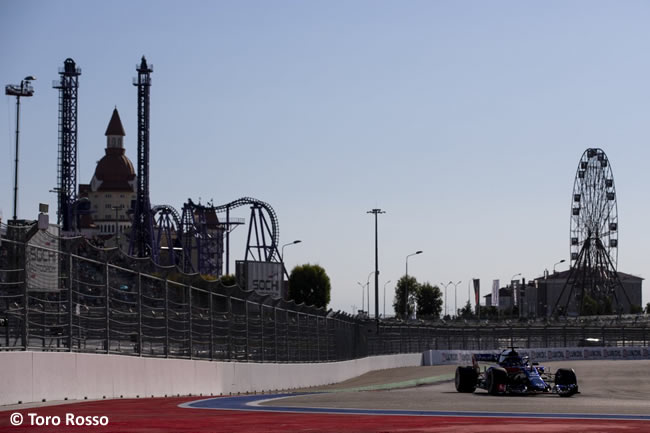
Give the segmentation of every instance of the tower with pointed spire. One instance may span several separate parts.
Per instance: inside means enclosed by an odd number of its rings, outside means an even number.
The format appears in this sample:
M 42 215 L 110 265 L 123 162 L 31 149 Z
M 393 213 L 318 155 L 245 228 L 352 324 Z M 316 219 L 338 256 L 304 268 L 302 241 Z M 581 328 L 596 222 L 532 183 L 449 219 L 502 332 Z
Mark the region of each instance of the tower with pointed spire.
M 125 132 L 117 108 L 113 112 L 105 133 L 106 139 L 105 155 L 98 162 L 90 184 L 79 184 L 79 196 L 89 198 L 92 213 L 87 216 L 82 216 L 81 228 L 83 233 L 90 236 L 97 235 L 104 237 L 111 237 L 122 234 L 130 228 L 131 224 L 127 213 L 136 197 L 136 175 L 133 164 L 125 154 L 124 142 Z

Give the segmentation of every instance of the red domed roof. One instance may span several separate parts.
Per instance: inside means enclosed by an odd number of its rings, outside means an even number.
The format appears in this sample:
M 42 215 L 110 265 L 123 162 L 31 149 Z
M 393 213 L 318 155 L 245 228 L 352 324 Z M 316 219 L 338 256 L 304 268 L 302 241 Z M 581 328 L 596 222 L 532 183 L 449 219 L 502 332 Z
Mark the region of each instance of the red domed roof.
M 101 182 L 97 190 L 100 191 L 134 191 L 133 182 L 136 176 L 132 162 L 126 156 L 123 148 L 106 148 L 106 154 L 98 163 L 96 168 L 94 177 Z

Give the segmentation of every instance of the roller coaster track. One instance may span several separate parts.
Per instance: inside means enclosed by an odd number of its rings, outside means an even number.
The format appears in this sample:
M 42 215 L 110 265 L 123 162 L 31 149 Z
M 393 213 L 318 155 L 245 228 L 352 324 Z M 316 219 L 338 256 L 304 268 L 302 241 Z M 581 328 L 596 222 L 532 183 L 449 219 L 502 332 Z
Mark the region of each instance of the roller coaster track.
M 246 250 L 246 260 L 249 254 L 255 259 L 255 250 L 257 250 L 257 260 L 268 261 L 280 260 L 278 251 L 279 239 L 279 223 L 277 215 L 271 205 L 263 201 L 250 197 L 242 197 L 226 204 L 218 206 L 208 206 L 218 214 L 228 213 L 226 221 L 222 219 L 220 223 L 227 225 L 230 220 L 229 211 L 233 209 L 244 206 L 251 206 L 251 213 Z M 171 246 L 172 240 L 171 231 L 175 231 L 179 242 L 186 250 L 189 244 L 184 239 L 186 228 L 183 223 L 193 225 L 195 234 L 202 232 L 193 219 L 184 222 L 178 211 L 172 206 L 163 204 L 154 206 L 152 212 L 156 228 L 156 235 L 159 245 L 163 239 Z M 170 253 L 171 262 L 164 264 L 175 264 L 181 260 Z M 187 258 L 191 257 L 191 253 L 188 249 L 185 254 Z M 197 206 L 189 199 L 188 203 L 192 206 Z M 254 245 L 251 241 L 254 236 L 257 245 Z M 200 243 L 202 239 L 197 239 Z M 270 246 L 266 243 L 270 241 Z
M 171 215 L 172 219 L 176 225 L 177 228 L 180 227 L 181 218 L 175 208 L 170 205 L 163 204 L 161 205 L 157 205 L 152 208 L 152 214 L 155 215 L 160 212 L 163 215 Z
M 166 265 L 176 265 L 180 260 L 176 256 L 173 250 L 174 244 L 174 231 L 178 237 L 181 231 L 181 218 L 175 208 L 169 205 L 164 204 L 154 206 L 151 211 L 154 221 L 154 235 L 159 246 L 165 245 L 168 249 L 167 262 L 163 263 L 162 257 L 159 264 Z
M 247 247 L 247 256 L 250 249 L 250 239 L 252 228 L 255 223 L 254 216 L 255 209 L 258 209 L 258 217 L 261 217 L 262 208 L 269 216 L 271 227 L 266 227 L 269 229 L 271 237 L 271 246 L 263 246 L 267 251 L 266 261 L 273 261 L 278 251 L 279 239 L 279 223 L 277 215 L 271 205 L 260 200 L 250 197 L 243 197 L 228 203 L 214 208 L 217 213 L 228 213 L 230 209 L 250 205 L 252 206 L 252 212 L 249 230 L 249 241 Z M 265 219 L 261 218 L 260 225 L 262 222 L 266 223 Z M 263 242 L 266 242 L 263 233 L 262 233 Z M 263 230 L 264 226 L 259 228 Z

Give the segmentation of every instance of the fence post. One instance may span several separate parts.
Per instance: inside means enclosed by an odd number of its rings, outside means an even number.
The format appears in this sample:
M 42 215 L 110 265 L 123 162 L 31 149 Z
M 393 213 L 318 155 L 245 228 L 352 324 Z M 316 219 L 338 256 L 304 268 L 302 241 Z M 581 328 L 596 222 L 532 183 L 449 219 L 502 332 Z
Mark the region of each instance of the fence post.
M 329 332 L 329 328 L 330 322 L 329 318 L 326 316 L 324 317 L 325 325 L 325 361 L 329 361 L 330 357 L 330 353 Z
M 298 311 L 296 315 L 297 331 L 297 342 L 298 340 L 297 355 L 298 361 L 302 361 L 301 346 L 302 348 L 302 337 L 300 327 L 300 314 Z
M 73 339 L 73 311 L 72 313 L 73 305 L 72 299 L 73 291 L 73 278 L 72 274 L 73 270 L 72 254 L 70 250 L 68 253 L 68 351 L 72 353 Z
M 277 364 L 278 360 L 278 344 L 277 317 L 277 306 L 275 305 L 273 306 L 274 326 L 274 355 L 275 361 Z
M 625 330 L 625 326 L 622 326 L 621 330 L 622 338 L 623 347 L 627 346 L 626 345 Z
M 402 339 L 403 341 L 402 334 L 402 328 L 400 325 L 399 330 L 399 353 L 402 353 Z
M 510 334 L 510 347 L 514 347 L 514 345 L 513 332 L 514 332 L 512 327 L 509 328 Z
M 248 299 L 244 300 L 245 304 L 245 356 L 245 360 L 249 362 L 249 316 Z
M 284 309 L 285 319 L 285 345 L 286 361 L 288 362 L 290 361 L 289 342 L 289 329 L 290 327 L 289 314 L 288 310 Z
M 165 357 L 168 358 L 170 350 L 169 349 L 169 289 L 168 284 L 167 277 L 166 274 L 163 283 L 164 292 L 165 322 L 165 350 L 164 348 Z
M 137 276 L 137 283 L 138 303 L 137 301 L 138 309 L 138 335 L 137 339 L 138 349 L 138 353 L 141 358 L 143 349 L 142 334 L 142 282 L 141 280 L 142 276 L 140 271 L 138 271 Z
M 104 282 L 105 290 L 105 305 L 106 327 L 106 353 L 108 354 L 110 351 L 110 287 L 109 280 L 108 261 L 107 257 L 104 263 L 105 273 L 105 284 Z
M 259 303 L 260 312 L 261 334 L 261 340 L 260 344 L 261 348 L 261 361 L 264 362 L 265 358 L 265 349 L 264 340 L 265 332 L 264 334 L 265 327 L 264 312 L 264 308 L 263 301 Z
M 193 359 L 193 332 L 192 309 L 192 288 L 191 284 L 186 287 L 188 294 L 188 303 L 189 325 L 189 345 L 190 359 Z
M 27 270 L 27 256 L 29 247 L 26 240 L 24 244 L 23 255 L 24 253 L 23 267 L 22 271 L 19 271 L 19 278 L 22 277 L 23 293 L 23 322 L 22 337 L 24 349 L 26 351 L 28 350 L 29 330 L 29 324 L 28 326 L 29 318 L 29 305 L 28 307 L 29 299 L 28 291 Z
M 320 319 L 318 315 L 316 315 L 316 322 L 317 342 L 317 354 L 316 361 L 320 361 L 320 322 L 319 318 Z
M 211 288 L 208 293 L 209 299 L 209 312 L 210 318 L 209 322 L 210 326 L 210 341 L 209 345 L 210 355 L 209 359 L 212 360 L 214 359 L 214 339 L 213 316 L 214 315 L 213 308 L 213 296 Z
M 232 325 L 234 317 L 232 306 L 232 297 L 229 295 L 227 298 L 227 317 L 230 319 L 227 321 L 228 333 L 228 358 L 226 359 L 232 360 L 233 356 L 232 345 Z
M 544 347 L 548 348 L 549 347 L 548 342 L 548 325 L 544 325 L 544 344 L 545 342 Z

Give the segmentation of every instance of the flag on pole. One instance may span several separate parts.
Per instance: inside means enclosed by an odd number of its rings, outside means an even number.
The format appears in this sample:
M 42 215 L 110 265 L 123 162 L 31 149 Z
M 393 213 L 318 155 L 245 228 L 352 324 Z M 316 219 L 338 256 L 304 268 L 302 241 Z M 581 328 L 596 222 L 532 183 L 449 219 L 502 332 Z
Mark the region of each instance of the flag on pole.
M 473 283 L 475 296 L 475 305 L 480 305 L 480 279 L 473 279 Z
M 492 306 L 494 306 L 498 307 L 499 305 L 499 279 L 495 279 L 494 281 L 493 279 L 492 294 Z

